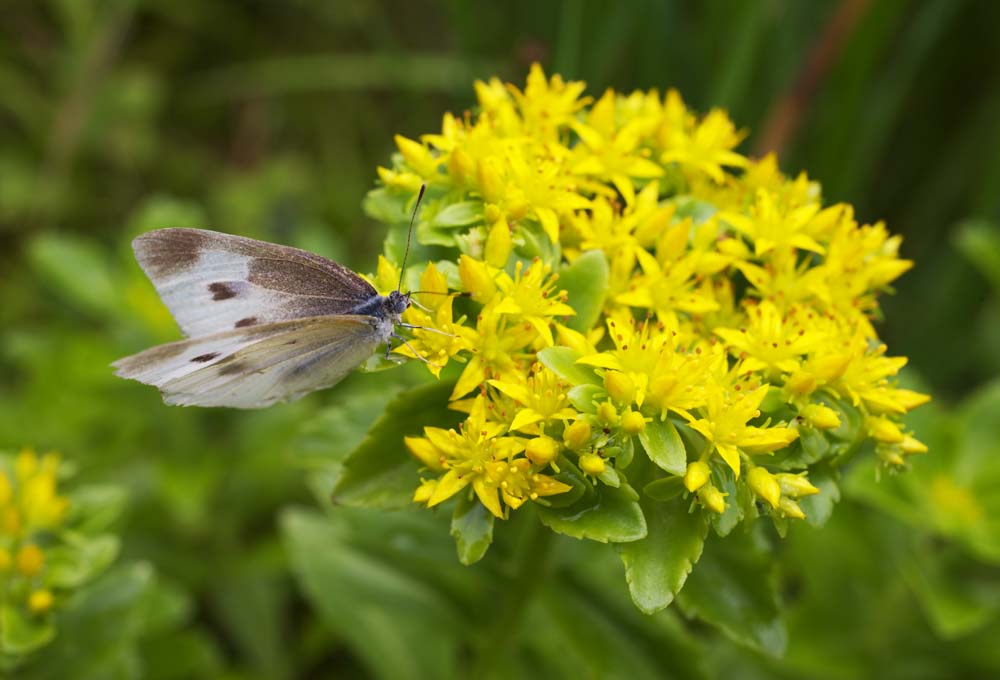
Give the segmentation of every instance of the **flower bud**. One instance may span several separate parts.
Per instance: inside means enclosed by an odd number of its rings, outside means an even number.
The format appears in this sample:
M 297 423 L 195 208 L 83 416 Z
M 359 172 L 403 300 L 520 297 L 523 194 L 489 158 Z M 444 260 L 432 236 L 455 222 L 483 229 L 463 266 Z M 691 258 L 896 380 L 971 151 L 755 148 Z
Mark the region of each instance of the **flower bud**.
M 441 453 L 428 439 L 421 437 L 404 437 L 404 443 L 410 451 L 412 455 L 418 459 L 423 465 L 432 470 L 439 471 L 443 469 L 441 462 Z
M 17 507 L 8 506 L 0 510 L 0 532 L 10 536 L 14 536 L 20 533 L 22 526 L 21 514 Z
M 590 453 L 582 455 L 579 460 L 580 469 L 585 473 L 596 476 L 602 474 L 605 470 L 605 461 L 600 455 Z
M 54 603 L 54 598 L 52 592 L 46 589 L 40 589 L 31 592 L 28 598 L 28 608 L 34 614 L 42 614 L 50 610 Z
M 15 558 L 16 569 L 23 575 L 27 577 L 31 577 L 36 575 L 43 569 L 45 561 L 45 556 L 41 549 L 36 545 L 32 544 L 26 544 L 20 548 Z
M 469 292 L 474 300 L 483 304 L 488 303 L 493 297 L 497 290 L 496 284 L 485 263 L 463 254 L 459 260 L 459 273 L 465 290 Z
M 565 444 L 572 449 L 578 449 L 588 444 L 591 437 L 591 427 L 589 422 L 581 419 L 572 423 L 565 428 L 563 436 Z
M 631 377 L 621 371 L 607 370 L 604 375 L 604 385 L 610 397 L 617 402 L 624 404 L 630 404 L 634 400 L 636 389 L 635 384 Z
M 612 426 L 617 425 L 619 417 L 617 411 L 614 406 L 609 400 L 598 405 L 596 416 L 599 422 L 605 425 Z
M 688 491 L 693 493 L 702 488 L 710 480 L 710 468 L 707 462 L 699 460 L 688 464 L 684 477 L 684 484 Z
M 474 181 L 476 172 L 475 163 L 466 151 L 460 147 L 455 147 L 451 152 L 448 161 L 448 170 L 455 184 L 467 186 Z
M 847 369 L 853 357 L 850 353 L 839 354 L 831 355 L 816 359 L 812 363 L 813 373 L 825 382 L 830 382 L 840 377 Z
M 779 484 L 781 495 L 793 498 L 797 498 L 820 493 L 819 489 L 810 483 L 804 474 L 779 473 L 774 475 Z
M 512 242 L 510 228 L 506 220 L 502 216 L 494 222 L 488 233 L 485 248 L 485 258 L 487 263 L 496 268 L 503 268 L 508 261 L 512 248 Z
M 423 480 L 415 491 L 412 500 L 417 503 L 427 503 L 433 495 L 438 483 L 437 479 Z
M 401 135 L 396 135 L 394 139 L 401 154 L 409 167 L 421 176 L 428 177 L 432 176 L 436 174 L 437 166 L 437 160 L 434 158 L 429 149 L 420 143 L 409 139 Z
M 546 466 L 558 457 L 560 448 L 558 443 L 553 439 L 547 436 L 542 435 L 528 441 L 525 450 L 525 454 L 532 463 L 538 466 Z
M 747 476 L 747 481 L 750 487 L 756 495 L 767 502 L 774 508 L 778 508 L 781 492 L 779 482 L 769 471 L 762 467 L 755 467 L 750 469 Z
M 900 452 L 900 446 L 887 446 L 881 445 L 876 447 L 876 454 L 885 464 L 901 467 L 905 465 L 905 461 Z
M 887 443 L 900 443 L 904 441 L 905 437 L 900 429 L 898 424 L 883 416 L 877 417 L 869 417 L 866 423 L 869 434 L 875 439 L 880 442 Z
M 827 406 L 820 404 L 809 404 L 800 411 L 799 415 L 815 427 L 819 429 L 830 429 L 839 427 L 841 423 L 837 412 Z
M 797 371 L 788 377 L 785 383 L 784 387 L 787 392 L 793 395 L 804 396 L 812 393 L 817 387 L 817 380 L 812 374 L 801 371 Z
M 710 511 L 720 515 L 724 513 L 726 508 L 725 496 L 717 488 L 710 484 L 707 484 L 699 489 L 697 493 L 699 499 L 704 507 Z
M 906 435 L 900 445 L 904 454 L 910 455 L 924 453 L 928 452 L 928 447 L 922 442 L 911 436 Z
M 626 434 L 633 435 L 640 433 L 645 430 L 646 424 L 646 420 L 640 412 L 628 410 L 622 417 L 621 422 L 622 428 Z
M 486 203 L 499 203 L 504 197 L 504 183 L 496 160 L 492 158 L 479 159 L 478 166 L 477 175 L 480 193 Z
M 778 508 L 783 516 L 794 519 L 805 519 L 806 516 L 799 505 L 795 501 L 788 498 L 781 498 Z

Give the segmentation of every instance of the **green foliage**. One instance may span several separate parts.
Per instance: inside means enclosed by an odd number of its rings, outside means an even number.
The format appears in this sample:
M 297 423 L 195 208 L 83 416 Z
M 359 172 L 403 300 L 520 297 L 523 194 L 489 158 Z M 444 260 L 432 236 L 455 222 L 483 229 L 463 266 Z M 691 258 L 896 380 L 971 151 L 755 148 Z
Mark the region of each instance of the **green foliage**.
M 327 506 L 345 461 L 397 394 L 417 383 L 418 367 L 354 376 L 331 392 L 255 414 L 165 408 L 154 391 L 113 379 L 110 361 L 179 334 L 132 260 L 128 242 L 137 232 L 169 226 L 204 226 L 310 248 L 362 271 L 371 271 L 384 233 L 365 219 L 404 226 L 410 207 L 366 192 L 398 133 L 413 135 L 470 106 L 470 81 L 495 75 L 519 78 L 532 57 L 567 77 L 587 79 L 591 91 L 677 86 L 694 108 L 727 107 L 750 130 L 752 148 L 840 5 L 825 3 L 450 3 L 426 8 L 404 3 L 244 3 L 60 2 L 6 3 L 0 44 L 0 448 L 56 448 L 76 466 L 68 552 L 52 556 L 59 579 L 80 587 L 47 621 L 0 609 L 0 641 L 6 653 L 48 642 L 16 668 L 16 678 L 120 678 L 465 677 L 482 664 L 496 677 L 785 678 L 995 677 L 1000 673 L 998 444 L 1000 313 L 997 278 L 1000 163 L 1000 54 L 986 27 L 1000 25 L 1000 5 L 966 0 L 870 3 L 825 77 L 802 84 L 810 92 L 798 132 L 781 148 L 781 167 L 819 179 L 831 200 L 850 200 L 864 222 L 884 218 L 919 265 L 902 279 L 879 328 L 941 402 L 914 413 L 911 425 L 932 450 L 903 475 L 877 479 L 864 463 L 846 470 L 838 511 L 829 511 L 841 480 L 832 460 L 851 456 L 850 407 L 841 433 L 805 438 L 795 455 L 831 463 L 820 494 L 801 502 L 809 521 L 773 544 L 763 522 L 745 539 L 755 551 L 731 555 L 709 534 L 699 565 L 674 605 L 651 616 L 638 612 L 622 582 L 623 560 L 633 597 L 651 611 L 672 595 L 703 527 L 677 527 L 681 546 L 633 540 L 612 551 L 559 535 L 530 562 L 522 551 L 539 547 L 520 524 L 479 556 L 486 533 L 482 517 L 460 515 L 462 564 L 448 535 L 449 507 L 435 515 Z M 613 495 L 622 520 L 602 535 L 640 537 L 630 486 L 662 505 L 680 503 L 676 478 L 629 473 L 627 485 Z M 581 258 L 560 280 L 574 290 L 600 278 L 603 264 Z M 387 475 L 404 462 L 412 481 L 419 473 L 398 442 L 374 455 Z M 565 467 L 571 505 L 594 507 L 584 476 Z M 769 549 L 778 566 L 776 591 L 755 552 Z M 589 404 L 602 387 L 578 375 L 579 404 Z M 415 244 L 411 262 L 439 260 L 435 247 Z M 734 529 L 735 517 L 723 515 L 711 527 L 720 536 Z M 683 620 L 677 605 L 703 621 L 720 622 L 722 631 Z M 590 370 L 546 355 L 552 371 Z M 406 235 L 398 228 L 389 237 L 398 261 Z M 641 501 L 647 526 L 667 516 Z M 541 238 L 517 253 L 546 252 Z M 776 623 L 775 592 L 781 592 L 782 624 Z

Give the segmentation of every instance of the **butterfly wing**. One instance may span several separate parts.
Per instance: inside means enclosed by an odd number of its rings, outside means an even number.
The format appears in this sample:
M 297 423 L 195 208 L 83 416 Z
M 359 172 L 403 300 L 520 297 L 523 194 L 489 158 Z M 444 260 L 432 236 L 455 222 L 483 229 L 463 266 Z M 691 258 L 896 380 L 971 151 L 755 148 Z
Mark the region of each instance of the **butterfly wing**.
M 369 356 L 392 332 L 391 322 L 361 315 L 333 315 L 298 319 L 232 330 L 158 346 L 115 362 L 116 375 L 159 387 L 167 404 L 243 408 L 262 408 L 278 402 L 297 399 L 312 391 L 334 385 Z
M 320 256 L 299 249 L 206 230 L 173 228 L 147 232 L 132 241 L 136 258 L 187 337 L 195 337 L 240 328 L 300 318 L 354 313 L 378 294 L 374 288 L 351 270 Z

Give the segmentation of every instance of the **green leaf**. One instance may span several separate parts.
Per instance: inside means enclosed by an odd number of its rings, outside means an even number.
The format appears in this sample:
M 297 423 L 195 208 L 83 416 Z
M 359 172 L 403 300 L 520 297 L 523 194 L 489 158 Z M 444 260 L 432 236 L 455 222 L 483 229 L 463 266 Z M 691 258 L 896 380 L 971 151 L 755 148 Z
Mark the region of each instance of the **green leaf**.
M 682 477 L 678 476 L 671 476 L 655 480 L 647 484 L 643 488 L 643 494 L 656 501 L 668 501 L 675 498 L 685 491 Z
M 820 493 L 804 497 L 798 500 L 798 503 L 806 515 L 806 519 L 812 526 L 819 527 L 823 526 L 832 514 L 834 507 L 841 498 L 840 488 L 837 482 L 837 473 L 823 465 L 811 468 L 808 475 L 809 481 L 820 490 Z
M 431 226 L 438 228 L 455 228 L 478 224 L 484 221 L 484 205 L 482 201 L 465 201 L 451 204 L 439 211 L 431 220 Z
M 455 539 L 459 560 L 465 565 L 470 565 L 480 560 L 486 553 L 493 539 L 493 529 L 495 517 L 475 498 L 471 497 L 467 494 L 461 494 L 454 510 L 451 525 L 451 534 Z
M 542 522 L 554 531 L 576 538 L 603 542 L 624 543 L 641 539 L 646 536 L 647 529 L 646 522 L 639 504 L 634 498 L 634 491 L 626 485 L 616 488 L 598 485 L 593 494 L 586 495 L 575 504 L 565 507 L 546 507 L 536 504 L 536 509 Z
M 1000 228 L 996 223 L 985 220 L 979 219 L 964 221 L 955 228 L 957 246 L 964 256 L 972 262 L 990 281 L 996 292 L 1000 293 Z
M 350 541 L 344 518 L 328 518 L 312 511 L 293 509 L 282 514 L 281 526 L 292 568 L 306 596 L 327 626 L 345 639 L 375 677 L 419 680 L 454 677 L 455 645 L 462 627 L 458 610 L 425 575 L 413 571 L 402 550 L 383 556 L 366 551 Z
M 120 545 L 118 537 L 110 534 L 93 537 L 64 531 L 62 535 L 63 542 L 49 550 L 47 570 L 48 578 L 51 585 L 61 588 L 76 588 L 91 580 L 105 570 L 117 557 Z
M 780 657 L 784 652 L 788 639 L 787 631 L 779 613 L 772 557 L 755 547 L 750 535 L 739 533 L 724 538 L 710 537 L 696 569 L 692 572 L 677 599 L 685 612 L 715 626 L 732 639 L 775 657 Z
M 687 467 L 687 457 L 686 450 L 677 429 L 669 419 L 659 420 L 654 418 L 639 435 L 639 439 L 651 460 L 662 469 L 674 475 L 684 475 Z
M 715 459 L 711 464 L 713 481 L 718 489 L 727 496 L 726 508 L 722 514 L 710 513 L 712 526 L 717 535 L 726 536 L 737 526 L 744 515 L 742 506 L 738 499 L 741 489 L 749 489 L 747 484 L 737 486 L 734 472 L 723 460 Z
M 537 353 L 538 360 L 558 376 L 573 385 L 600 384 L 601 382 L 592 368 L 583 364 L 575 363 L 582 356 L 572 348 L 561 346 L 554 346 L 543 349 Z
M 402 392 L 387 407 L 384 413 L 372 428 L 363 442 L 345 459 L 343 472 L 333 491 L 334 502 L 354 506 L 392 508 L 411 507 L 413 492 L 418 482 L 417 463 L 408 452 L 403 441 L 404 436 L 422 434 L 424 426 L 453 427 L 462 420 L 462 414 L 449 410 L 446 405 L 454 385 L 447 382 L 437 382 Z
M 118 518 L 124 510 L 127 500 L 127 494 L 121 487 L 110 485 L 93 485 L 79 488 L 73 491 L 71 499 L 68 523 L 81 533 L 95 534 L 108 529 Z
M 33 266 L 50 285 L 65 297 L 68 302 L 89 313 L 111 316 L 118 308 L 116 303 L 121 297 L 104 254 L 95 246 L 83 240 L 66 236 L 45 235 L 35 240 L 31 245 L 28 253 Z
M 909 559 L 900 562 L 904 579 L 913 590 L 937 634 L 948 641 L 969 635 L 982 628 L 995 618 L 1000 608 L 1000 585 L 981 572 L 981 568 L 960 551 L 949 546 L 937 546 L 912 555 Z
M 586 413 L 593 413 L 596 411 L 595 402 L 607 393 L 603 386 L 588 384 L 581 384 L 572 388 L 567 392 L 567 396 L 571 404 L 579 411 Z
M 609 266 L 604 252 L 599 250 L 584 252 L 570 265 L 561 269 L 557 285 L 568 293 L 568 303 L 577 313 L 566 322 L 568 327 L 581 332 L 590 330 L 599 318 L 608 290 Z
M 371 218 L 386 225 L 405 224 L 408 219 L 406 208 L 407 203 L 411 196 L 397 191 L 391 191 L 385 187 L 374 189 L 368 192 L 362 203 L 363 212 Z
M 56 631 L 50 616 L 37 616 L 29 614 L 20 607 L 12 605 L 5 605 L 0 608 L 0 648 L 5 654 L 23 655 L 34 651 L 47 644 L 55 637 Z
M 626 570 L 626 578 L 632 598 L 638 608 L 646 614 L 651 614 L 668 606 L 683 586 L 694 565 L 701 555 L 709 524 L 700 510 L 689 512 L 687 502 L 678 498 L 668 502 L 644 501 L 642 507 L 648 528 L 648 534 L 644 539 L 616 546 Z

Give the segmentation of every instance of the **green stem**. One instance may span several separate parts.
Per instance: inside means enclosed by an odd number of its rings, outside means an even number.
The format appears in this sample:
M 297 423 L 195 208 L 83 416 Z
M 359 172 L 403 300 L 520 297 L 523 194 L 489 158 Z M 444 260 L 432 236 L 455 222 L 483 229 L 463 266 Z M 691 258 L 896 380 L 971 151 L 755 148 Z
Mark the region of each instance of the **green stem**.
M 472 678 L 489 678 L 497 672 L 497 661 L 504 656 L 515 642 L 516 633 L 520 628 L 519 622 L 537 590 L 547 578 L 550 570 L 550 560 L 554 534 L 535 517 L 530 516 L 519 540 L 513 558 L 513 572 L 501 592 L 506 595 L 491 625 L 487 627 L 480 651 L 472 666 Z

